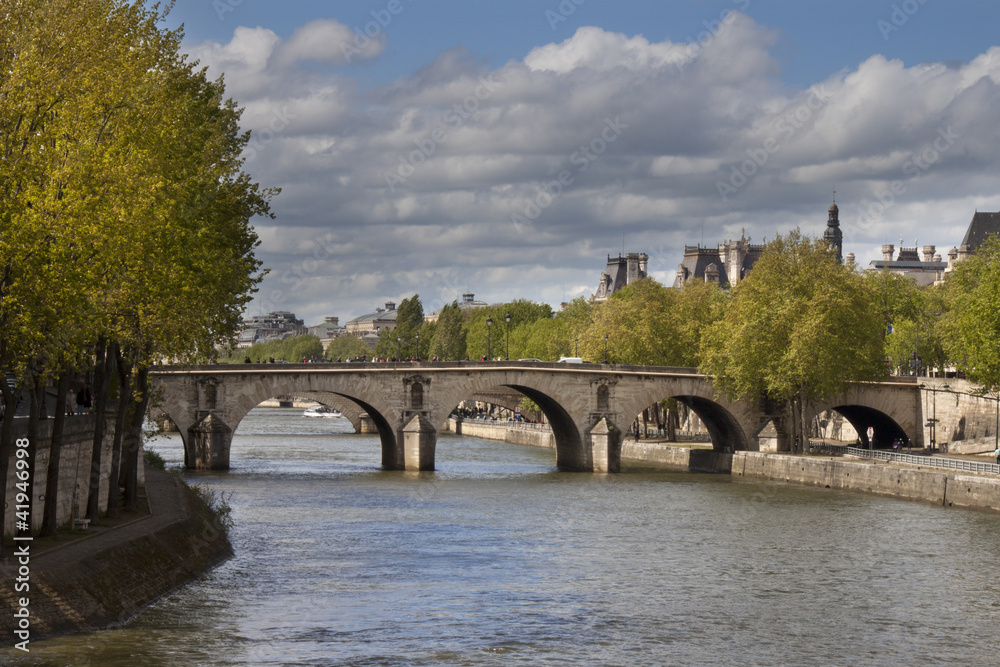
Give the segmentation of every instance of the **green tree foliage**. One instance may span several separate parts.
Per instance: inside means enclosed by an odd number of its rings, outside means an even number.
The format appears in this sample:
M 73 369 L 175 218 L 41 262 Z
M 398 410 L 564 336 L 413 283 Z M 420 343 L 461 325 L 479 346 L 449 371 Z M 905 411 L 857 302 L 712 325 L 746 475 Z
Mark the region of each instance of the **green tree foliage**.
M 590 325 L 581 337 L 581 354 L 589 361 L 604 362 L 606 336 L 608 360 L 615 363 L 674 366 L 695 366 L 705 328 L 721 318 L 726 296 L 716 285 L 693 281 L 680 290 L 665 287 L 652 278 L 645 278 L 627 286 L 594 309 Z
M 245 357 L 249 357 L 253 363 L 265 363 L 272 359 L 298 363 L 305 359 L 310 360 L 324 357 L 321 343 L 315 335 L 307 334 L 288 338 L 281 340 L 273 340 L 262 343 L 255 344 L 243 350 L 236 350 L 230 360 L 235 363 L 243 361 Z M 362 342 L 358 341 L 366 350 L 368 349 Z
M 432 357 L 436 356 L 443 361 L 453 361 L 466 359 L 466 342 L 462 311 L 456 300 L 450 304 L 443 307 L 439 315 L 436 328 L 428 353 Z
M 949 279 L 951 291 L 951 317 L 946 326 L 952 335 L 950 349 L 952 357 L 966 373 L 969 379 L 981 385 L 986 391 L 994 393 L 1000 392 L 1000 238 L 993 236 L 977 250 L 975 254 L 959 263 Z
M 521 358 L 525 350 L 515 345 L 517 338 L 516 332 L 522 327 L 529 326 L 540 320 L 552 319 L 552 308 L 547 304 L 540 304 L 525 300 L 517 300 L 508 303 L 498 304 L 466 311 L 465 328 L 467 354 L 472 358 L 477 359 L 487 356 L 487 352 L 491 353 L 493 358 L 505 358 L 507 326 L 504 316 L 508 313 L 512 316 L 509 325 L 511 347 L 510 357 L 514 359 Z
M 162 357 L 197 358 L 233 334 L 244 306 L 261 278 L 251 217 L 269 215 L 268 201 L 275 191 L 260 189 L 242 170 L 241 152 L 250 137 L 239 131 L 239 109 L 224 97 L 222 81 L 213 82 L 180 55 L 181 32 L 161 30 L 161 7 L 120 0 L 9 0 L 0 11 L 0 364 L 26 386 L 41 386 L 97 357 L 96 378 L 111 375 L 117 361 L 124 398 L 118 423 L 124 424 L 135 451 L 148 392 L 145 377 L 149 364 Z M 0 440 L 0 466 L 5 465 L 11 444 L 8 419 Z M 124 484 L 134 495 L 134 461 Z M 89 507 L 96 507 L 97 488 L 92 484 Z M 113 466 L 118 465 L 119 452 L 116 444 Z M 100 407 L 105 390 L 95 396 Z
M 326 358 L 334 361 L 338 360 L 345 361 L 349 359 L 360 358 L 366 358 L 370 359 L 372 355 L 372 350 L 359 338 L 355 336 L 345 334 L 333 339 L 326 351 Z
M 555 361 L 564 356 L 577 356 L 577 352 L 580 348 L 580 339 L 590 325 L 595 305 L 579 296 L 552 317 L 539 319 L 525 327 L 516 329 L 516 333 L 511 334 L 512 356 L 516 345 L 517 355 L 513 358 L 534 358 L 546 361 Z
M 699 366 L 733 398 L 765 397 L 787 404 L 801 444 L 806 401 L 840 395 L 851 381 L 876 380 L 884 375 L 883 320 L 870 315 L 877 310 L 877 296 L 872 286 L 849 267 L 839 265 L 822 240 L 811 240 L 796 230 L 767 244 L 752 272 L 732 289 L 725 316 L 708 329 Z

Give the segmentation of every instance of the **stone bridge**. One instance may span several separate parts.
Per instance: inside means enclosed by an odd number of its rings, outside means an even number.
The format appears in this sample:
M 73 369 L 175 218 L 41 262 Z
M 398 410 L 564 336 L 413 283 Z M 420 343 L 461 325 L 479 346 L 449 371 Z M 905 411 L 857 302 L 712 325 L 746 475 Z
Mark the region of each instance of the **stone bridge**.
M 705 423 L 716 451 L 759 450 L 758 434 L 773 421 L 780 450 L 788 450 L 784 414 L 770 414 L 764 401 L 729 401 L 722 392 L 716 392 L 709 378 L 688 368 L 503 361 L 499 362 L 409 363 L 245 364 L 155 368 L 150 375 L 159 409 L 175 422 L 184 441 L 186 467 L 198 469 L 228 469 L 232 435 L 246 414 L 264 400 L 281 394 L 307 397 L 341 410 L 360 429 L 362 413 L 367 413 L 380 437 L 384 469 L 434 470 L 437 431 L 460 402 L 498 387 L 514 389 L 534 401 L 545 414 L 555 436 L 558 468 L 573 471 L 619 471 L 622 432 L 642 410 L 668 397 L 688 405 Z M 900 436 L 922 445 L 921 404 L 916 383 L 901 381 L 856 385 L 842 398 L 812 406 L 810 418 L 828 408 L 841 412 L 861 434 L 874 425 L 878 442 L 889 442 Z

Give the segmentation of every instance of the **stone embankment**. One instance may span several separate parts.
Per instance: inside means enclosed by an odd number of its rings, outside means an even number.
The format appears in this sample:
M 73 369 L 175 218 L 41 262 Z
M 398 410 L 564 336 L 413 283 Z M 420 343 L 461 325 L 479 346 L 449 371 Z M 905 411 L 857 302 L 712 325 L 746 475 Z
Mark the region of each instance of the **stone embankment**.
M 880 495 L 953 507 L 1000 511 L 1000 476 L 957 472 L 935 468 L 877 461 L 857 460 L 826 456 L 804 456 L 759 452 L 722 453 L 711 450 L 669 445 L 627 439 L 622 444 L 622 461 L 650 463 L 671 468 L 728 474 L 747 480 L 769 480 Z M 449 430 L 477 437 L 502 440 L 509 443 L 554 448 L 551 432 L 547 430 L 533 430 L 515 426 L 449 420 Z
M 13 583 L 18 575 L 18 566 L 8 546 L 0 572 L 0 578 L 5 584 L 0 590 L 0 608 L 14 609 L 22 596 L 29 599 L 31 641 L 54 635 L 94 630 L 125 622 L 155 601 L 187 584 L 233 554 L 232 549 L 215 515 L 200 498 L 177 477 L 155 470 L 147 470 L 146 488 L 152 515 L 143 519 L 46 552 L 34 553 L 36 541 L 27 543 L 32 551 L 27 592 L 15 592 Z M 0 624 L 4 637 L 14 637 L 16 619 L 7 613 Z

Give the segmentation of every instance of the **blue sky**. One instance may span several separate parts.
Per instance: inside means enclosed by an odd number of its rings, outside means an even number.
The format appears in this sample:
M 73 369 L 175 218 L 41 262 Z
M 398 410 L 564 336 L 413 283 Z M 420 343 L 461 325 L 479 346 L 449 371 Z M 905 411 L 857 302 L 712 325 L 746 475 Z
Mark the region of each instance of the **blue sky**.
M 885 242 L 935 244 L 943 255 L 958 242 L 974 210 L 1000 210 L 998 108 L 1000 94 L 999 2 L 926 0 L 922 2 L 731 0 L 661 2 L 382 0 L 371 2 L 178 0 L 168 23 L 185 25 L 186 49 L 227 81 L 227 91 L 246 107 L 242 124 L 255 135 L 246 169 L 264 184 L 282 186 L 273 221 L 258 221 L 262 257 L 271 270 L 254 310 L 293 310 L 312 323 L 327 314 L 347 319 L 417 292 L 430 311 L 469 289 L 488 302 L 525 298 L 553 303 L 594 292 L 607 254 L 625 250 L 650 253 L 650 269 L 660 282 L 671 284 L 685 244 L 715 243 L 744 233 L 756 242 L 799 225 L 806 233 L 821 234 L 833 188 L 837 189 L 846 246 L 865 265 Z M 355 38 L 366 26 L 374 39 Z M 570 183 L 555 186 L 563 172 Z

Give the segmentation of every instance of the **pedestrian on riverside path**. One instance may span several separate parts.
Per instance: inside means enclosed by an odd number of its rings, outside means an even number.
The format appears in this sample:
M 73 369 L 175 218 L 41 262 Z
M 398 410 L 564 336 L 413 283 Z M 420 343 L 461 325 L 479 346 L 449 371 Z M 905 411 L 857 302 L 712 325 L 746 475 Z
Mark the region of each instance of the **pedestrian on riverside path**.
M 996 459 L 998 465 L 1000 465 L 1000 446 L 999 446 L 994 450 L 994 455 Z
M 82 386 L 77 392 L 75 401 L 77 408 L 77 414 L 79 415 L 83 414 L 84 410 L 85 398 L 85 391 Z

